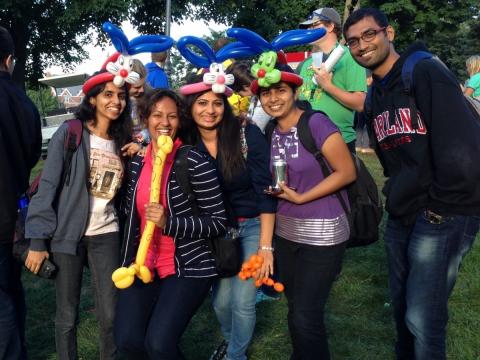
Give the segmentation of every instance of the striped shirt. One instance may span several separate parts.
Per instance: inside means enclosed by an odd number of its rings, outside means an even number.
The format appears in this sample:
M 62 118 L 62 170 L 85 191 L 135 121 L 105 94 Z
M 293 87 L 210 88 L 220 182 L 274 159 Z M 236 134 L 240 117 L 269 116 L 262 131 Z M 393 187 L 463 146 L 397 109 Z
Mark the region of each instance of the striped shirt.
M 216 237 L 225 233 L 227 220 L 222 198 L 221 191 L 214 166 L 209 162 L 205 156 L 193 148 L 188 152 L 188 171 L 192 189 L 194 193 L 200 215 L 194 217 L 187 195 L 182 192 L 176 180 L 175 168 L 172 168 L 167 185 L 167 203 L 169 215 L 165 228 L 164 233 L 174 239 L 175 245 L 175 272 L 178 277 L 209 277 L 217 275 L 214 260 L 206 241 L 210 237 Z M 125 226 L 124 241 L 122 247 L 122 266 L 127 266 L 134 260 L 140 237 L 140 222 L 135 206 L 135 201 L 138 183 L 143 163 L 141 156 L 136 156 L 131 162 L 127 172 L 127 186 L 121 207 L 122 213 L 125 217 Z

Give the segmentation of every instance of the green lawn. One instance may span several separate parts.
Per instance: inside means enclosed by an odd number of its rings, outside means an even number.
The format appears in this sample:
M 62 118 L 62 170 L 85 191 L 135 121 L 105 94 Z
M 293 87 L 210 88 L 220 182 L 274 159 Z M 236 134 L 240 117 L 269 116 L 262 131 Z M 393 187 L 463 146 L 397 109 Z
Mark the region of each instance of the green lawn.
M 394 359 L 393 349 L 395 337 L 393 320 L 389 303 L 385 255 L 383 249 L 383 242 L 381 241 L 367 248 L 349 249 L 346 254 L 341 278 L 336 282 L 329 300 L 327 312 L 327 324 L 330 336 L 332 359 L 373 360 Z M 453 294 L 450 300 L 450 318 L 448 330 L 448 358 L 456 360 L 469 360 L 480 359 L 480 246 L 478 241 L 464 262 Z M 30 359 L 55 359 L 54 333 L 53 324 L 55 301 L 53 283 L 25 273 L 24 278 L 28 307 L 27 328 L 27 339 Z M 249 350 L 249 358 L 253 360 L 278 360 L 289 359 L 290 345 L 286 319 L 286 302 L 284 298 L 277 302 L 264 302 L 257 307 L 257 325 L 253 341 Z M 206 360 L 221 340 L 219 327 L 210 305 L 211 300 L 207 299 L 199 312 L 193 319 L 182 341 L 182 348 L 188 360 Z M 82 294 L 80 323 L 78 331 L 78 339 L 80 358 L 87 360 L 98 358 L 98 334 L 93 310 L 94 304 L 87 271 L 86 270 Z M 362 156 L 379 184 L 383 182 L 382 172 L 375 157 L 371 155 Z

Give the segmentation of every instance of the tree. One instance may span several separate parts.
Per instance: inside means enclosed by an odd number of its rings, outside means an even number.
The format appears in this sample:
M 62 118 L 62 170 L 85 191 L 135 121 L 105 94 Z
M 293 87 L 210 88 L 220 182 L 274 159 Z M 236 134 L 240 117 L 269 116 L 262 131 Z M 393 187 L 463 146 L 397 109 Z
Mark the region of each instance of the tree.
M 253 30 L 269 41 L 273 40 L 281 32 L 298 28 L 298 24 L 306 18 L 314 10 L 321 7 L 335 7 L 340 14 L 344 6 L 344 1 L 340 0 L 327 0 L 323 1 L 313 0 L 296 1 L 294 0 L 248 0 L 244 1 L 204 0 L 201 7 L 204 18 L 231 25 L 237 27 L 244 27 Z
M 462 80 L 465 76 L 465 58 L 480 51 L 479 35 L 480 27 L 477 22 L 480 15 L 480 6 L 477 0 L 450 0 L 446 1 L 426 0 L 417 1 L 411 0 L 400 0 L 390 1 L 368 0 L 368 6 L 377 7 L 384 11 L 396 30 L 396 36 L 395 43 L 397 50 L 402 51 L 416 39 L 425 42 L 431 52 L 439 56 L 454 73 Z
M 42 77 L 42 69 L 54 64 L 62 64 L 70 68 L 75 64 L 87 56 L 83 48 L 86 43 L 94 41 L 92 29 L 100 29 L 102 23 L 106 20 L 118 22 L 126 18 L 130 0 L 91 0 L 87 1 L 81 0 L 2 0 L 2 6 L 0 10 L 0 23 L 10 31 L 14 40 L 17 63 L 13 76 L 14 81 L 23 87 L 26 79 L 33 84 L 37 79 Z M 96 40 L 105 41 L 104 37 Z
M 28 89 L 27 92 L 28 97 L 30 98 L 37 108 L 41 116 L 42 117 L 46 116 L 49 111 L 53 110 L 58 108 L 58 101 L 56 97 L 52 92 L 51 88 L 43 86 L 39 86 L 36 90 L 32 89 Z

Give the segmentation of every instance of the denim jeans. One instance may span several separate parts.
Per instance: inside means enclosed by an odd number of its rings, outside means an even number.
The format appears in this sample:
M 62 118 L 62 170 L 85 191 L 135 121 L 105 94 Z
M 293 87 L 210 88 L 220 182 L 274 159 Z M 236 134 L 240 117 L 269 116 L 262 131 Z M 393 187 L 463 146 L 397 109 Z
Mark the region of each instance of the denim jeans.
M 219 279 L 215 282 L 213 289 L 213 306 L 218 320 L 221 326 L 221 330 L 225 340 L 228 342 L 227 355 L 227 360 L 247 360 L 246 353 L 254 331 L 256 319 L 256 311 L 255 307 L 256 293 L 256 289 L 253 278 L 245 281 L 239 279 L 237 275 L 232 277 Z M 241 252 L 242 262 L 247 260 L 252 254 L 256 254 L 258 250 L 260 230 L 260 223 L 258 218 L 251 218 L 239 223 L 239 239 L 241 247 Z
M 207 296 L 212 283 L 212 278 L 182 278 L 173 275 L 162 279 L 155 279 L 153 283 L 145 284 L 137 278 L 131 287 L 119 291 L 116 311 L 115 326 L 115 338 L 119 351 L 132 360 L 152 359 L 159 360 L 171 360 L 184 359 L 178 347 L 181 337 L 192 318 Z
M 11 360 L 26 359 L 26 352 L 24 340 L 25 316 L 25 300 L 20 277 L 21 273 L 21 265 L 12 257 L 12 244 L 4 244 L 0 243 L 0 359 L 5 360 Z
M 52 253 L 52 260 L 58 267 L 58 272 L 55 280 L 56 296 L 55 336 L 57 353 L 60 360 L 78 360 L 76 331 L 79 319 L 79 308 L 83 269 L 87 262 L 90 269 L 94 289 L 96 316 L 99 324 L 100 346 L 100 360 L 115 359 L 116 355 L 116 349 L 113 336 L 114 312 L 116 300 L 116 289 L 111 278 L 112 273 L 119 265 L 119 240 L 117 232 L 92 236 L 84 236 L 79 244 L 76 255 L 57 253 Z
M 275 252 L 281 281 L 285 286 L 285 293 L 288 303 L 288 323 L 293 349 L 291 360 L 326 360 L 330 359 L 327 335 L 324 323 L 324 310 L 333 281 L 340 268 L 345 249 L 346 243 L 330 246 L 318 246 L 296 243 L 275 235 L 275 241 L 276 247 Z
M 448 216 L 438 221 L 432 221 L 425 210 L 421 212 L 414 224 L 406 225 L 398 220 L 389 217 L 384 236 L 388 263 L 390 292 L 393 305 L 397 332 L 396 354 L 398 359 L 437 360 L 446 359 L 445 339 L 448 316 L 448 297 L 455 283 L 461 259 L 471 247 L 479 226 L 479 218 L 470 216 Z

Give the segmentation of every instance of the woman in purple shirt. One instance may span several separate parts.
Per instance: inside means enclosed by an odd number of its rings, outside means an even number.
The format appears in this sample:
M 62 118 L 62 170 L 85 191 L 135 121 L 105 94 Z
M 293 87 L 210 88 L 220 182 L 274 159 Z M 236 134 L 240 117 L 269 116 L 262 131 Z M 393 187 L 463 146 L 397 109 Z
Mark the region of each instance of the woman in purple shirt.
M 286 161 L 288 170 L 288 185 L 281 185 L 282 192 L 275 195 L 279 198 L 274 239 L 276 259 L 278 263 L 280 279 L 284 284 L 289 309 L 288 322 L 293 348 L 292 359 L 330 359 L 328 342 L 324 323 L 324 309 L 331 287 L 341 263 L 349 233 L 348 219 L 334 193 L 356 179 L 355 168 L 350 153 L 337 128 L 326 115 L 317 112 L 310 118 L 309 126 L 316 143 L 332 172 L 325 178 L 315 157 L 303 147 L 299 139 L 296 126 L 304 110 L 297 106 L 295 96 L 297 88 L 302 84 L 302 78 L 295 74 L 288 65 L 276 64 L 275 69 L 280 71 L 280 80 L 276 83 L 261 81 L 264 87 L 259 86 L 259 80 L 254 80 L 251 87 L 253 92 L 258 95 L 265 112 L 276 119 L 277 124 L 271 137 L 271 161 L 282 159 Z M 264 69 L 268 75 L 262 74 L 269 79 L 268 69 Z

